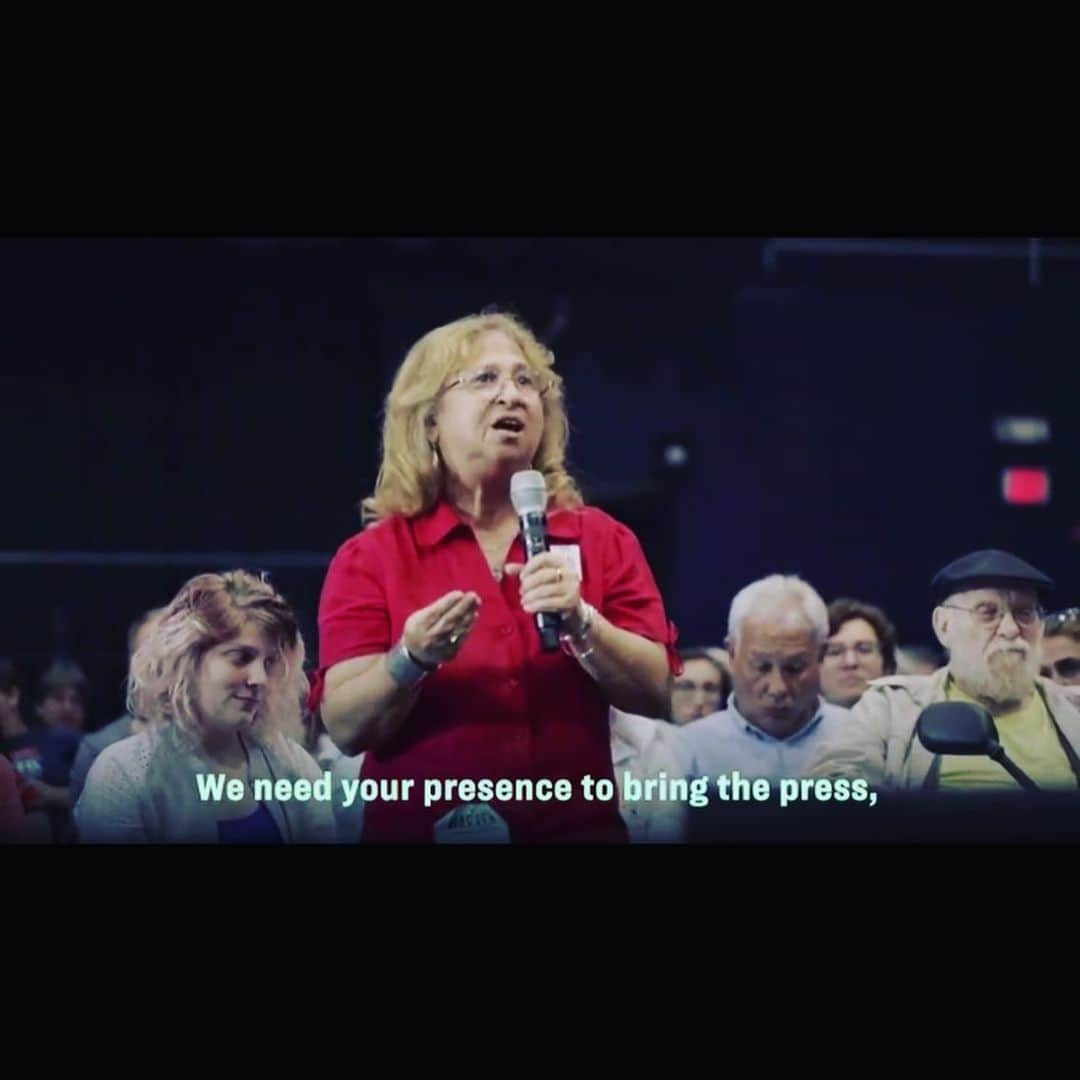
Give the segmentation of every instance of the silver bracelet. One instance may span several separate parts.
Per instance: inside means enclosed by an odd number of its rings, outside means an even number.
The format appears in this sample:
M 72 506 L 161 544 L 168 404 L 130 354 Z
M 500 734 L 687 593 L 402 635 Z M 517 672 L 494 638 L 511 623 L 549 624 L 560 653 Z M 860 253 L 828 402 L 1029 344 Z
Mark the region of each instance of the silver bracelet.
M 594 650 L 589 641 L 596 614 L 596 608 L 583 600 L 579 600 L 579 609 L 581 626 L 577 633 L 564 632 L 559 639 L 573 657 L 588 671 L 593 674 L 592 666 L 587 662 Z
M 387 669 L 394 681 L 404 688 L 410 688 L 417 685 L 437 668 L 428 668 L 413 658 L 406 647 L 402 638 L 395 645 L 386 656 Z

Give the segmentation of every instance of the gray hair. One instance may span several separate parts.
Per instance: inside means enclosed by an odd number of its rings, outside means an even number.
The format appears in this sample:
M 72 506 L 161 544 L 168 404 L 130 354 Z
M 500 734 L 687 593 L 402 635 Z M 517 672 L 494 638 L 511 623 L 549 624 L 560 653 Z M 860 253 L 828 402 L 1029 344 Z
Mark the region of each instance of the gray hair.
M 818 644 L 824 643 L 829 636 L 828 610 L 821 596 L 806 582 L 797 576 L 774 574 L 749 584 L 737 593 L 732 602 L 728 620 L 728 633 L 734 648 L 743 622 L 748 615 L 774 614 L 782 624 L 801 622 L 809 623 Z

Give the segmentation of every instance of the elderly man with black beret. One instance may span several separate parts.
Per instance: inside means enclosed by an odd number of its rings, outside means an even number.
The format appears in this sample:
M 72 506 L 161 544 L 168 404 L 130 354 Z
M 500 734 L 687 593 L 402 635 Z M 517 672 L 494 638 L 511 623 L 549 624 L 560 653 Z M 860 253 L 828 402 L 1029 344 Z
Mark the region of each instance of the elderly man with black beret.
M 932 580 L 933 628 L 939 642 L 950 652 L 947 666 L 929 675 L 889 676 L 873 680 L 851 713 L 859 722 L 855 738 L 823 747 L 808 773 L 813 776 L 859 775 L 885 787 L 911 790 L 1000 791 L 1020 789 L 1003 767 L 986 756 L 932 755 L 916 737 L 916 721 L 927 705 L 949 700 L 980 704 L 992 714 L 1005 753 L 1044 790 L 1076 790 L 1080 785 L 1080 709 L 1058 685 L 1039 676 L 1043 630 L 1043 599 L 1054 587 L 1049 577 L 1014 555 L 1000 550 L 982 550 L 959 558 L 942 569 Z

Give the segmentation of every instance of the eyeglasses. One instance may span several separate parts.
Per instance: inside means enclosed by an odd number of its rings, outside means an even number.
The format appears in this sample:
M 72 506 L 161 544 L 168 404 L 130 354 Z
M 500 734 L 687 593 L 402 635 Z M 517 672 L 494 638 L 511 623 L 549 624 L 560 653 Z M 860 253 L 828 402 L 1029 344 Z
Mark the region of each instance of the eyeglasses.
M 1040 674 L 1045 677 L 1050 678 L 1055 676 L 1061 679 L 1073 679 L 1080 675 L 1080 658 L 1072 657 L 1067 657 L 1055 661 L 1052 665 L 1044 666 L 1040 669 Z
M 843 658 L 850 651 L 854 651 L 860 658 L 867 658 L 880 653 L 880 647 L 876 642 L 862 641 L 849 646 L 842 645 L 838 643 L 827 645 L 824 654 L 826 658 L 835 659 Z
M 508 376 L 495 368 L 484 368 L 475 371 L 462 373 L 446 385 L 445 391 L 459 385 L 469 392 L 478 394 L 501 387 L 507 378 L 511 379 L 517 388 L 524 393 L 531 393 L 541 396 L 547 393 L 553 383 L 550 377 L 532 369 L 522 368 Z
M 681 680 L 676 680 L 672 685 L 672 689 L 674 693 L 685 694 L 690 694 L 699 691 L 711 696 L 720 694 L 722 690 L 722 686 L 718 683 L 708 682 L 699 685 L 693 682 Z
M 964 611 L 973 615 L 976 620 L 983 625 L 996 627 L 1004 616 L 1006 606 L 990 600 L 969 608 L 958 605 L 942 604 L 941 607 Z M 1044 612 L 1038 605 L 1023 604 L 1009 609 L 1017 625 L 1023 627 L 1030 627 L 1042 619 Z
M 1047 634 L 1055 633 L 1073 622 L 1080 630 L 1080 607 L 1075 607 L 1052 613 L 1046 617 L 1045 629 Z

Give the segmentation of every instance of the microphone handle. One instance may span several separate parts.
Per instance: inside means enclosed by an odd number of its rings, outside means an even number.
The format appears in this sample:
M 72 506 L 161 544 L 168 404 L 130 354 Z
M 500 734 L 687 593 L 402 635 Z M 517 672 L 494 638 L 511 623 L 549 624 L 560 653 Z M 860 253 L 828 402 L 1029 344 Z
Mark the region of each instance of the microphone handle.
M 546 515 L 542 513 L 532 513 L 523 515 L 519 518 L 520 529 L 527 560 L 549 550 L 546 525 Z M 546 612 L 539 612 L 534 616 L 541 642 L 542 652 L 552 652 L 561 649 L 559 638 L 561 627 L 561 619 L 556 613 Z

